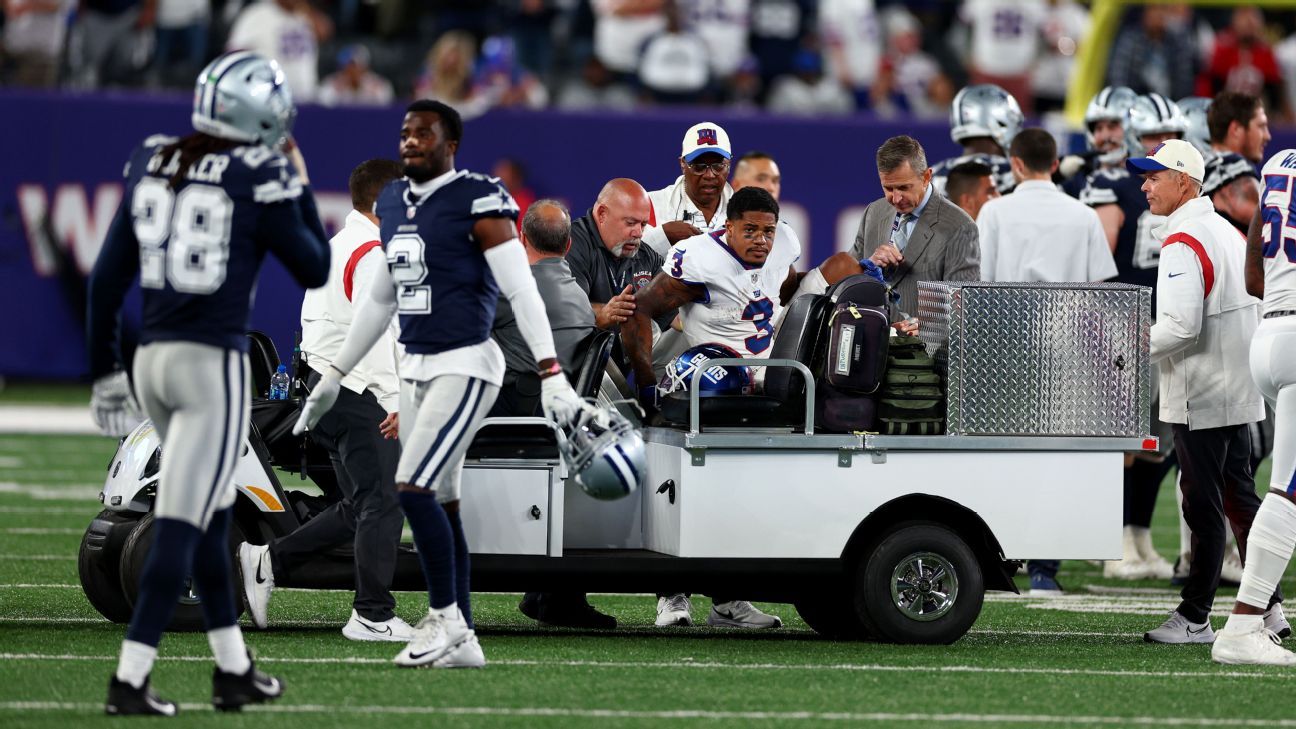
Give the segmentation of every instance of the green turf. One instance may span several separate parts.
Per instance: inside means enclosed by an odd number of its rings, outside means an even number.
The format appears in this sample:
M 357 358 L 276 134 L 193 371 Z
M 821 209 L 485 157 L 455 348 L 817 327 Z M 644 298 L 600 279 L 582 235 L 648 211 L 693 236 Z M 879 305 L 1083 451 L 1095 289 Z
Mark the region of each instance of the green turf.
M 484 671 L 400 671 L 387 662 L 398 646 L 348 643 L 336 632 L 350 607 L 347 593 L 288 590 L 277 592 L 270 613 L 276 629 L 247 635 L 266 668 L 285 678 L 290 690 L 271 718 L 258 713 L 216 715 L 205 708 L 210 674 L 209 651 L 201 634 L 171 634 L 164 641 L 154 683 L 165 696 L 192 705 L 173 726 L 280 727 L 355 726 L 367 720 L 392 726 L 640 726 L 669 724 L 799 726 L 835 720 L 836 725 L 1046 726 L 1051 724 L 1277 726 L 1296 715 L 1295 670 L 1214 665 L 1205 646 L 1151 646 L 1139 638 L 1177 602 L 1174 593 L 1156 581 L 1124 583 L 1102 579 L 1101 568 L 1085 562 L 1066 562 L 1061 577 L 1069 597 L 1053 600 L 1014 598 L 992 592 L 973 631 L 953 646 L 918 647 L 828 641 L 810 632 L 789 605 L 762 605 L 785 618 L 783 630 L 759 634 L 703 628 L 659 630 L 652 627 L 652 597 L 593 595 L 592 602 L 619 618 L 623 629 L 611 634 L 538 628 L 516 611 L 517 595 L 477 594 L 474 605 L 489 665 Z M 65 727 L 123 723 L 102 718 L 98 710 L 124 629 L 102 620 L 82 596 L 74 560 L 81 531 L 99 508 L 95 496 L 115 440 L 90 437 L 2 436 L 0 445 L 0 727 Z M 1178 548 L 1170 482 L 1162 489 L 1154 531 L 1158 545 L 1168 557 Z M 400 593 L 399 612 L 412 622 L 426 601 L 419 593 Z M 704 620 L 707 600 L 694 600 L 695 620 Z M 1133 588 L 1148 592 L 1104 595 L 1096 590 Z M 1230 606 L 1232 592 L 1222 589 L 1216 608 Z
M 59 405 L 85 405 L 89 403 L 90 395 L 90 385 L 62 382 L 47 382 L 24 380 L 0 380 L 0 405 L 54 404 Z

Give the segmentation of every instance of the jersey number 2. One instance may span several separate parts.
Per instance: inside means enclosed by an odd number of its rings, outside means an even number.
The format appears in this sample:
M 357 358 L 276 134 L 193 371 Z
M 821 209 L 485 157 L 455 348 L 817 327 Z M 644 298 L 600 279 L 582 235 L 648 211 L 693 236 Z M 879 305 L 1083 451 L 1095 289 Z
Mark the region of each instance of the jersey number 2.
M 386 252 L 390 272 L 393 280 L 398 286 L 398 313 L 403 314 L 431 314 L 431 286 L 423 283 L 428 273 L 425 258 L 425 243 L 419 234 L 407 233 L 394 236 L 388 244 Z
M 233 203 L 221 187 L 190 183 L 176 195 L 164 179 L 144 176 L 135 187 L 131 201 L 133 228 L 140 247 L 141 287 L 162 290 L 168 281 L 176 291 L 192 294 L 212 294 L 226 279 L 233 208 Z
M 758 354 L 766 350 L 770 345 L 773 338 L 774 326 L 772 321 L 773 309 L 773 304 L 767 297 L 749 302 L 742 314 L 742 319 L 752 321 L 758 331 L 753 335 L 744 339 L 744 344 L 750 353 Z

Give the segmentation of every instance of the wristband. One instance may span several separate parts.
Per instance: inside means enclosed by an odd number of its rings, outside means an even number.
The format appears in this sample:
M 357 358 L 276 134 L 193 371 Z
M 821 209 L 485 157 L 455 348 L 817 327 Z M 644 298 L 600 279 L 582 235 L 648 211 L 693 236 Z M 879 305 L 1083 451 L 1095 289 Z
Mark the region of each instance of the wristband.
M 538 374 L 542 379 L 562 373 L 561 365 L 555 360 L 555 362 L 547 368 L 539 369 Z

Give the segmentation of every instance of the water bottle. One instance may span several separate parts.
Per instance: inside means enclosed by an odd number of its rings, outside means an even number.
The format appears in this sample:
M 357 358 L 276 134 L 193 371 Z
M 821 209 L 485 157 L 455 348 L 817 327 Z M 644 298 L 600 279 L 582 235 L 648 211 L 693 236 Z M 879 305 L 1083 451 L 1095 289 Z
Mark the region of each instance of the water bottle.
M 269 399 L 274 400 L 287 400 L 289 395 L 290 378 L 288 374 L 286 365 L 280 364 L 277 369 L 276 373 L 271 377 L 270 384 Z

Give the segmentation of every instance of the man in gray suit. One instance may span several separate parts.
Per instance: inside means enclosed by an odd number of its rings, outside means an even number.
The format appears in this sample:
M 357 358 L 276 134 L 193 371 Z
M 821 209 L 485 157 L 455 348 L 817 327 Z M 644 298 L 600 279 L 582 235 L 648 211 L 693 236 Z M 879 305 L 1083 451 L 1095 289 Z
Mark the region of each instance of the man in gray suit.
M 923 147 L 915 139 L 903 135 L 888 139 L 877 151 L 876 162 L 885 197 L 867 205 L 851 252 L 858 259 L 867 258 L 883 269 L 887 282 L 899 297 L 896 307 L 900 312 L 917 312 L 917 285 L 919 281 L 970 281 L 979 279 L 980 263 L 977 226 L 964 211 L 935 190 Z M 903 333 L 914 331 L 916 324 L 899 327 Z

